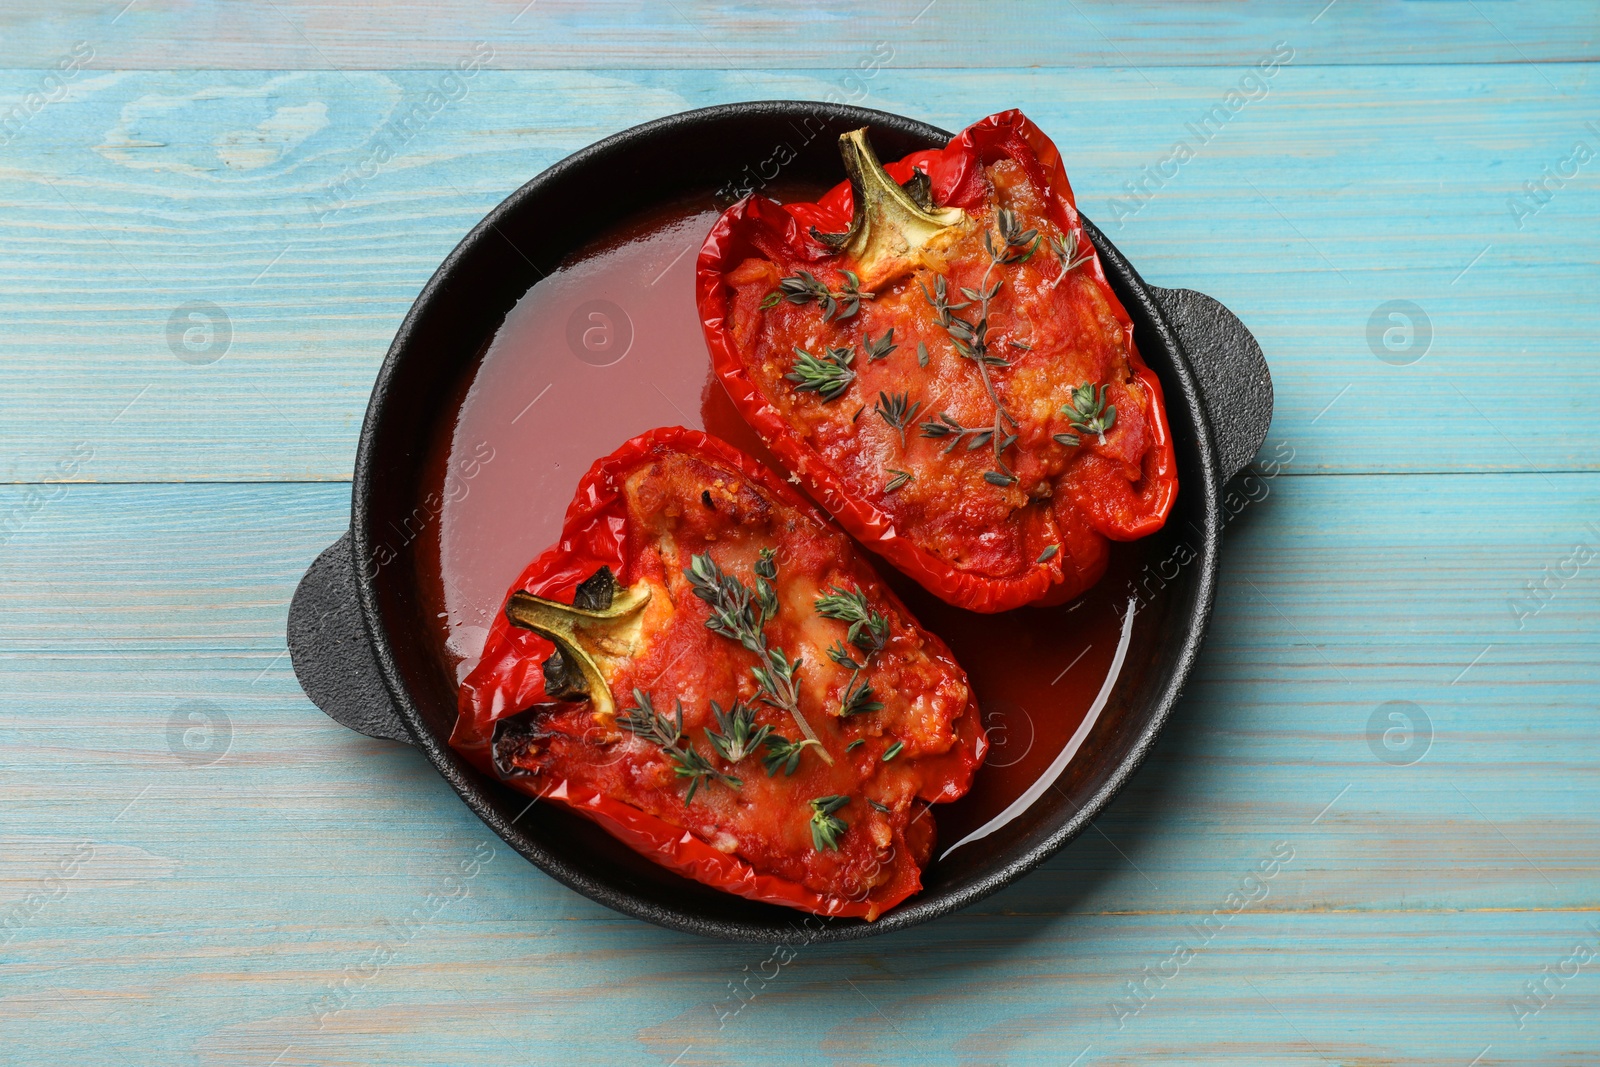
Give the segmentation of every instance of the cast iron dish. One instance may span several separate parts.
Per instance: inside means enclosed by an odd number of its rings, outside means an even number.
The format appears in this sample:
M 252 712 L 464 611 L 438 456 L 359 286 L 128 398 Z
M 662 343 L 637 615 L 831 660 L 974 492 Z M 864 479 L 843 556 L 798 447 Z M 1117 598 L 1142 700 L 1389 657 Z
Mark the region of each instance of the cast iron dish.
M 569 157 L 520 188 L 489 214 L 444 261 L 404 320 L 379 374 L 362 429 L 353 482 L 351 530 L 321 554 L 299 585 L 289 615 L 289 644 L 298 678 L 310 698 L 335 720 L 366 735 L 414 744 L 489 827 L 531 862 L 576 891 L 621 912 L 678 930 L 753 943 L 842 940 L 903 929 L 971 904 L 1008 884 L 1052 855 L 1101 812 L 1149 751 L 1194 663 L 1212 606 L 1221 537 L 1223 485 L 1248 464 L 1266 436 L 1272 409 L 1271 382 L 1260 348 L 1237 318 L 1209 296 L 1148 285 L 1097 228 L 1083 220 L 1112 287 L 1132 318 L 1140 351 L 1163 383 L 1182 487 L 1158 552 L 1186 546 L 1193 557 L 1142 612 L 1114 692 L 1075 758 L 1032 808 L 973 848 L 961 849 L 927 869 L 923 891 L 874 922 L 821 919 L 718 892 L 656 866 L 573 814 L 529 799 L 477 773 L 446 743 L 457 713 L 457 685 L 424 614 L 417 560 L 402 552 L 400 565 L 361 569 L 381 531 L 418 507 L 430 432 L 454 415 L 450 399 L 514 304 L 544 273 L 623 219 L 677 197 L 714 190 L 769 163 L 774 144 L 788 143 L 796 153 L 786 174 L 828 185 L 840 180 L 837 135 L 866 125 L 882 159 L 946 144 L 951 134 L 923 123 L 878 111 L 806 102 L 757 102 L 721 106 L 670 116 L 617 134 Z

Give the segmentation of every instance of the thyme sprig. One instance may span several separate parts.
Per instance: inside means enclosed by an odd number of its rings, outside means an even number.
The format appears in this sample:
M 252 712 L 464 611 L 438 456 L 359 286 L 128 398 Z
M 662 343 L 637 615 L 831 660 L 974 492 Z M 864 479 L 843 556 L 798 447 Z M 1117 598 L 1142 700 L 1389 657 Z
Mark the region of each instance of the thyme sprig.
M 906 448 L 906 432 L 922 408 L 922 402 L 911 402 L 907 393 L 880 393 L 874 410 L 887 425 L 899 434 L 903 453 Z M 885 468 L 890 477 L 884 488 L 885 495 L 893 493 L 915 479 L 915 474 L 903 469 Z M 919 351 L 925 353 L 925 349 L 919 344 Z
M 891 326 L 883 336 L 874 341 L 864 329 L 863 334 L 863 349 L 868 358 L 869 362 L 874 362 L 885 358 L 898 347 L 893 341 L 894 330 Z
M 734 789 L 742 787 L 742 780 L 721 771 L 684 737 L 682 703 L 675 701 L 675 719 L 669 719 L 655 710 L 648 694 L 637 688 L 632 692 L 637 705 L 618 716 L 617 723 L 635 735 L 657 744 L 674 767 L 675 776 L 691 780 L 684 802 L 687 806 L 703 783 L 714 780 Z M 714 735 L 708 734 L 714 746 L 720 749 Z
M 676 722 L 656 712 L 649 696 L 637 687 L 633 693 L 637 706 L 618 715 L 617 720 L 618 724 L 638 736 L 663 748 L 671 748 L 677 745 L 683 731 L 683 716 L 681 702 L 676 706 Z
M 769 577 L 763 572 L 762 563 L 768 563 L 772 578 L 776 575 L 775 565 L 771 565 L 771 557 L 764 555 L 757 565 L 757 587 L 755 592 L 734 576 L 726 574 L 706 552 L 692 557 L 685 574 L 695 594 L 712 609 L 706 626 L 720 635 L 737 641 L 759 656 L 765 652 L 765 640 L 762 629 L 776 613 L 776 595 Z
M 806 739 L 818 744 L 821 757 L 829 764 L 833 762 L 799 707 L 798 673 L 802 660 L 788 658 L 782 649 L 769 647 L 763 628 L 776 616 L 779 607 L 775 587 L 777 568 L 773 549 L 762 549 L 754 568 L 756 585 L 753 590 L 736 577 L 723 571 L 706 552 L 693 556 L 685 574 L 695 595 L 712 609 L 706 626 L 719 635 L 735 641 L 759 658 L 760 665 L 752 669 L 760 701 L 790 715 Z
M 759 306 L 763 310 L 768 310 L 784 300 L 800 305 L 810 302 L 817 302 L 822 309 L 824 322 L 835 319 L 844 320 L 857 314 L 861 300 L 874 298 L 874 293 L 861 291 L 859 277 L 852 271 L 843 271 L 844 283 L 840 290 L 834 291 L 808 271 L 800 270 L 794 275 L 782 278 L 777 289 L 767 295 Z
M 1092 259 L 1094 253 L 1092 245 L 1086 250 L 1080 248 L 1083 244 L 1081 227 L 1073 226 L 1065 236 L 1055 236 L 1050 239 L 1050 245 L 1061 264 L 1061 270 L 1057 277 L 1048 286 L 1053 289 L 1061 283 L 1071 271 Z
M 816 392 L 824 402 L 836 399 L 844 393 L 857 375 L 852 368 L 855 350 L 851 346 L 828 347 L 820 358 L 796 346 L 794 350 L 797 357 L 792 369 L 785 377 L 796 384 L 796 390 Z
M 837 664 L 845 669 L 853 671 L 859 671 L 865 668 L 865 662 L 857 660 L 854 655 L 843 641 L 835 641 L 827 651 L 827 655 Z
M 937 418 L 920 423 L 921 436 L 933 439 L 950 439 L 942 453 L 949 454 L 965 437 L 968 451 L 974 451 L 990 443 L 996 432 L 995 427 L 967 427 L 962 425 L 947 412 L 941 412 Z M 1008 434 L 1002 438 L 999 450 L 1003 451 L 1015 443 L 1018 435 Z
M 840 702 L 839 717 L 846 718 L 856 715 L 882 710 L 883 703 L 874 699 L 874 690 L 870 682 L 857 673 L 853 675 Z
M 919 287 L 922 291 L 926 301 L 933 307 L 939 325 L 948 332 L 955 317 L 954 313 L 970 306 L 971 300 L 953 304 L 949 299 L 948 282 L 944 275 L 936 275 L 932 292 L 919 281 Z
M 1096 434 L 1101 445 L 1105 444 L 1105 433 L 1114 426 L 1117 413 L 1115 405 L 1107 405 L 1106 400 L 1108 385 L 1100 385 L 1097 391 L 1093 383 L 1086 382 L 1074 387 L 1071 396 L 1071 402 L 1060 409 L 1062 415 L 1067 416 L 1072 429 L 1084 434 Z M 1069 435 L 1054 435 L 1059 443 L 1067 444 L 1061 438 Z M 1078 443 L 1075 438 L 1071 443 Z
M 881 710 L 884 704 L 875 700 L 873 686 L 862 676 L 872 656 L 886 647 L 890 632 L 889 622 L 886 616 L 872 608 L 861 589 L 845 590 L 834 584 L 828 592 L 814 599 L 814 609 L 824 618 L 847 623 L 846 640 L 861 654 L 859 659 L 841 642 L 836 642 L 828 651 L 829 657 L 837 664 L 852 672 L 837 713 L 840 718 Z
M 773 731 L 768 725 L 756 726 L 755 721 L 756 711 L 742 701 L 736 700 L 725 713 L 717 701 L 713 700 L 711 704 L 712 713 L 717 725 L 717 731 L 707 730 L 707 738 L 721 757 L 729 763 L 737 763 L 754 752 Z
M 838 850 L 838 839 L 848 828 L 848 824 L 834 813 L 849 804 L 849 796 L 830 795 L 816 798 L 810 801 L 812 812 L 810 823 L 814 846 L 817 851 Z
M 863 592 L 858 589 L 848 591 L 832 584 L 827 592 L 814 600 L 815 611 L 824 618 L 848 623 L 847 640 L 869 656 L 884 649 L 889 636 L 889 622 L 886 616 L 872 608 Z
M 1016 264 L 1027 261 L 1037 250 L 1041 240 L 1038 230 L 1034 228 L 1023 230 L 1012 209 L 1000 208 L 996 212 L 996 220 L 1002 243 L 1000 247 L 996 246 L 993 239 L 993 231 L 986 231 L 984 238 L 985 246 L 994 262 L 1004 264 Z
M 946 277 L 936 276 L 932 292 L 922 285 L 923 296 L 934 309 L 941 327 L 947 332 L 957 353 L 977 364 L 986 392 L 995 408 L 993 426 L 984 429 L 964 427 L 946 412 L 921 425 L 923 436 L 953 439 L 944 451 L 947 455 L 961 438 L 967 437 L 969 451 L 992 444 L 994 467 L 984 475 L 986 482 L 1003 488 L 1014 484 L 1019 480 L 1004 460 L 1004 453 L 1016 442 L 1019 425 L 1003 404 L 990 373 L 990 368 L 1010 368 L 1010 362 L 991 352 L 989 334 L 989 306 L 1004 282 L 990 279 L 996 266 L 1020 264 L 1033 256 L 1043 239 L 1036 228 L 1023 229 L 1013 210 L 1001 208 L 996 211 L 996 225 L 1000 236 L 997 244 L 993 231 L 986 231 L 983 240 L 991 261 L 977 287 L 961 287 L 962 303 L 951 302 Z M 970 320 L 955 313 L 977 304 L 978 316 Z
M 691 745 L 685 744 L 683 749 L 665 749 L 667 757 L 675 763 L 674 772 L 677 777 L 690 779 L 690 786 L 685 798 L 685 805 L 689 804 L 700 786 L 707 781 L 716 780 L 735 790 L 742 788 L 742 780 L 718 770 L 709 759 Z
M 881 391 L 874 410 L 890 427 L 898 432 L 904 449 L 905 445 L 905 432 L 907 427 L 916 417 L 922 406 L 920 402 L 910 402 L 907 393 L 890 394 Z
M 778 288 L 768 293 L 759 306 L 760 310 L 768 310 L 786 299 L 797 305 L 813 301 L 827 301 L 836 303 L 828 287 L 808 271 L 801 270 L 794 275 L 785 277 L 780 280 Z M 829 305 L 824 304 L 825 311 Z
M 786 776 L 792 776 L 798 768 L 801 755 L 807 746 L 818 745 L 816 741 L 808 739 L 793 741 L 778 735 L 773 735 L 766 738 L 767 754 L 761 759 L 769 777 L 773 777 L 781 769 Z
M 792 713 L 803 726 L 803 732 L 809 733 L 804 727 L 804 720 L 799 717 L 798 706 L 799 695 L 798 670 L 802 663 L 801 658 L 787 659 L 782 649 L 774 648 L 765 653 L 766 665 L 752 668 L 752 674 L 758 684 L 758 698 L 763 702 Z

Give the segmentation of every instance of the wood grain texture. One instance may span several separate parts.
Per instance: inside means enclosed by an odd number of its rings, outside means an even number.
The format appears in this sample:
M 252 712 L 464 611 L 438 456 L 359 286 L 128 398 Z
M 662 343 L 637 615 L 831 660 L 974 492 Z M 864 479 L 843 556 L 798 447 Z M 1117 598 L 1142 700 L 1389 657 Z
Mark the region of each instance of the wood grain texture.
M 1596 362 L 1600 155 L 1556 181 L 1580 141 L 1600 154 L 1597 3 L 1411 2 L 978 4 L 972 0 L 841 5 L 277 0 L 67 0 L 0 12 L 0 977 L 0 1061 L 40 1067 L 545 1064 L 734 1065 L 1405 1065 L 1591 1064 L 1600 1054 L 1600 960 L 1577 966 L 1575 946 L 1600 949 L 1600 415 Z M 771 97 L 848 100 L 954 126 L 1019 105 L 1061 142 L 1081 202 L 1151 282 L 1207 291 L 1238 312 L 1264 345 L 1278 393 L 1269 469 L 1233 498 L 1217 607 L 1200 667 L 1152 758 L 1094 827 L 1038 871 L 969 911 L 900 936 L 782 956 L 673 934 L 612 914 L 548 880 L 490 835 L 417 753 L 333 725 L 299 693 L 283 646 L 286 606 L 303 568 L 346 527 L 355 436 L 378 362 L 410 302 L 450 247 L 506 193 L 574 149 L 632 124 L 693 106 Z M 1405 366 L 1379 360 L 1367 335 L 1375 311 L 1397 299 L 1420 305 L 1432 332 L 1424 358 Z M 223 309 L 232 335 L 218 362 L 182 362 L 167 338 L 173 309 L 195 300 Z M 452 95 L 381 166 L 329 200 L 431 91 Z M 1295 55 L 1260 91 L 1242 78 L 1280 40 Z M 484 66 L 456 95 L 444 71 L 476 54 Z M 58 91 L 48 72 L 75 50 L 87 58 Z M 1383 737 L 1394 700 L 1418 729 Z M 1220 124 L 1213 110 L 1241 88 L 1252 97 Z
M 386 123 L 436 89 L 440 75 L 423 72 L 88 74 L 17 133 L 0 168 L 0 442 L 12 480 L 46 479 L 81 440 L 96 450 L 82 477 L 103 481 L 348 479 L 366 394 L 395 328 L 437 263 L 490 207 L 545 166 L 612 131 L 674 111 L 742 97 L 823 97 L 841 72 L 481 72 L 369 179 L 355 178 L 342 202 L 328 192 L 395 139 Z M 1151 282 L 1207 291 L 1236 311 L 1261 341 L 1277 379 L 1276 431 L 1300 450 L 1296 471 L 1593 470 L 1600 461 L 1600 424 L 1592 415 L 1597 369 L 1600 197 L 1592 161 L 1531 216 L 1513 216 L 1507 200 L 1583 142 L 1600 154 L 1600 89 L 1589 66 L 1299 68 L 1289 65 L 1204 146 L 1191 131 L 1240 79 L 1236 71 L 879 71 L 866 103 L 956 128 L 990 111 L 1019 104 L 1062 143 L 1081 203 Z M 1379 361 L 1368 338 L 1374 314 L 1392 299 L 1420 305 L 1432 334 L 1424 359 L 1407 367 Z M 232 338 L 221 361 L 199 367 L 175 358 L 167 329 L 178 307 L 206 300 L 226 314 Z M 1184 137 L 1198 153 L 1137 205 L 1122 186 L 1161 166 Z M 38 75 L 11 70 L 0 83 L 21 94 Z M 688 258 L 663 282 L 690 291 Z M 1506 403 L 1538 417 L 1507 418 Z
M 809 948 L 779 970 L 766 949 L 709 944 L 618 918 L 549 881 L 491 838 L 415 752 L 344 732 L 304 701 L 281 650 L 286 604 L 301 570 L 348 519 L 343 485 L 74 485 L 11 539 L 0 567 L 0 783 L 0 900 L 21 900 L 84 839 L 95 854 L 7 944 L 0 969 L 0 1041 L 28 1064 L 103 1062 L 123 1043 L 173 1063 L 308 1063 L 558 1063 L 574 1039 L 606 1063 L 746 1064 L 764 1052 L 781 1063 L 1062 1063 L 1092 1044 L 1086 1063 L 1133 1063 L 1174 1056 L 1196 1063 L 1466 1063 L 1487 1044 L 1506 1054 L 1483 1062 L 1559 1062 L 1563 1050 L 1594 1047 L 1588 971 L 1519 1032 L 1507 1003 L 1600 921 L 1600 731 L 1591 700 L 1600 686 L 1600 577 L 1591 563 L 1519 627 L 1506 602 L 1578 542 L 1600 547 L 1600 474 L 1273 478 L 1232 524 L 1217 612 L 1200 671 L 1152 759 L 1094 829 L 1035 874 L 957 918 L 858 948 Z M 1413 701 L 1432 722 L 1427 756 L 1409 767 L 1380 762 L 1368 744 L 1369 715 L 1389 700 Z M 213 764 L 176 759 L 168 725 L 197 705 L 226 717 L 228 741 Z M 1193 931 L 1282 841 L 1292 853 L 1266 894 L 1201 943 Z M 1133 1016 L 1126 987 L 1187 939 L 1199 952 Z M 425 906 L 482 840 L 495 855 L 447 906 Z M 778 973 L 743 1011 L 728 983 Z M 321 1001 L 352 967 L 347 996 Z M 387 944 L 394 959 L 366 965 Z
M 388 69 L 448 67 L 480 41 L 491 43 L 502 66 L 509 69 L 814 68 L 848 64 L 880 42 L 893 47 L 900 66 L 944 69 L 1040 66 L 1138 68 L 1249 63 L 1275 40 L 1307 38 L 1308 61 L 1329 64 L 1589 61 L 1596 57 L 1600 9 L 1592 0 L 1534 4 L 1479 0 L 1387 4 L 1364 0 L 1179 4 L 1150 1 L 1081 0 L 993 5 L 974 0 L 894 0 L 865 6 L 836 0 L 814 5 L 625 0 L 398 0 L 378 7 L 356 0 L 282 0 L 256 5 L 214 0 L 74 0 L 31 11 L 8 11 L 0 16 L 13 66 L 46 67 L 78 40 L 90 42 L 105 69 Z

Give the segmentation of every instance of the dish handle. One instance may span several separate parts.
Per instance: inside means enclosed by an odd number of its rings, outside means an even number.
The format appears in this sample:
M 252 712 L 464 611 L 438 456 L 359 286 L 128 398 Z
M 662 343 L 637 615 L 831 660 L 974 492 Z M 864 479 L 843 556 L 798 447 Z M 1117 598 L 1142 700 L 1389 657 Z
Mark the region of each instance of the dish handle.
M 412 743 L 412 738 L 391 700 L 367 636 L 358 601 L 349 531 L 320 554 L 301 580 L 292 598 L 288 619 L 288 646 L 297 679 L 305 693 L 319 709 L 343 726 L 370 737 Z
M 1234 477 L 1248 466 L 1266 439 L 1272 416 L 1274 396 L 1270 373 L 1260 345 L 1238 317 L 1217 300 L 1197 291 L 1149 286 L 1156 303 L 1178 337 L 1199 382 L 1224 482 Z

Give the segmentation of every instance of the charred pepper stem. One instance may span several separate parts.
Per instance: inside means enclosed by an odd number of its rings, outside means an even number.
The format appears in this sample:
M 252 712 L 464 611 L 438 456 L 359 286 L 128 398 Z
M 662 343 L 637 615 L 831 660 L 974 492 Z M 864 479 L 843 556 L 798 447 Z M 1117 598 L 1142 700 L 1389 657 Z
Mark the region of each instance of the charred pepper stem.
M 830 240 L 827 234 L 818 237 L 854 258 L 863 289 L 875 289 L 922 264 L 922 250 L 938 236 L 969 221 L 966 211 L 955 207 L 937 208 L 920 206 L 912 194 L 920 188 L 909 182 L 910 190 L 896 183 L 884 169 L 872 149 L 865 127 L 840 136 L 840 150 L 853 193 L 853 216 L 849 231 Z
M 565 604 L 521 591 L 514 593 L 504 609 L 511 624 L 532 631 L 553 642 L 571 667 L 575 666 L 584 680 L 597 723 L 608 728 L 614 721 L 616 708 L 608 683 L 589 648 L 632 622 L 651 597 L 648 585 L 641 582 L 629 588 L 619 590 L 606 608 L 590 609 Z

